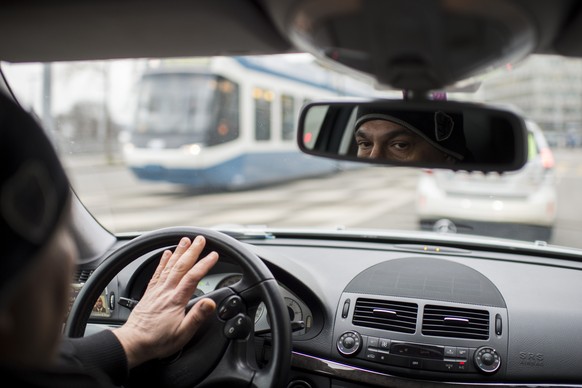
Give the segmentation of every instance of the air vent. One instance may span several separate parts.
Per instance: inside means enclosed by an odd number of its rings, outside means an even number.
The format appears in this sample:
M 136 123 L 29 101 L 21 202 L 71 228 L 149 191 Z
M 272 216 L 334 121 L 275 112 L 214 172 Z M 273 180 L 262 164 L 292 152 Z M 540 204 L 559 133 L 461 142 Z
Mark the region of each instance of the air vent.
M 371 299 L 365 299 L 359 298 L 356 302 L 355 310 L 352 322 L 355 325 L 386 330 L 407 333 L 414 333 L 416 330 L 416 322 L 418 311 L 418 305 L 413 303 Z
M 74 275 L 73 282 L 74 283 L 85 283 L 91 274 L 92 274 L 93 270 L 79 269 L 77 269 Z
M 430 305 L 426 305 L 424 309 L 422 328 L 422 334 L 426 335 L 456 338 L 474 339 L 485 340 L 489 338 L 489 312 L 485 310 L 468 309 L 444 306 Z

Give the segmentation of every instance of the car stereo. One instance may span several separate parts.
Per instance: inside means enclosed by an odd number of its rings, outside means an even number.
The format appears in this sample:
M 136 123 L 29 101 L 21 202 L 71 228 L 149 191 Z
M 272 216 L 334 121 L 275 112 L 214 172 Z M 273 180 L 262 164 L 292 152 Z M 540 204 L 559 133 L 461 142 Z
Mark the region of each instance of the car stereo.
M 480 373 L 493 374 L 501 367 L 501 355 L 491 346 L 481 346 L 477 348 L 460 346 L 454 346 L 427 344 L 401 341 L 364 335 L 356 331 L 346 331 L 339 336 L 336 344 L 338 352 L 345 357 L 354 357 L 386 365 L 439 372 Z

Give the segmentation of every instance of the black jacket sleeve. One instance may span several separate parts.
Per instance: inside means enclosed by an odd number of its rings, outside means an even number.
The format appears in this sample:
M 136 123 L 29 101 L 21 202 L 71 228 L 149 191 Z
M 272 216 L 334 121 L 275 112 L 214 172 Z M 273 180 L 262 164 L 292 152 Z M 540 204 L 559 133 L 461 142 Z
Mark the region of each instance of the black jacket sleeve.
M 63 365 L 74 365 L 82 367 L 86 371 L 97 374 L 105 374 L 115 385 L 120 385 L 127 379 L 128 373 L 128 363 L 125 351 L 115 335 L 109 330 L 104 330 L 86 337 L 76 338 L 64 338 L 61 345 L 60 352 L 60 363 Z

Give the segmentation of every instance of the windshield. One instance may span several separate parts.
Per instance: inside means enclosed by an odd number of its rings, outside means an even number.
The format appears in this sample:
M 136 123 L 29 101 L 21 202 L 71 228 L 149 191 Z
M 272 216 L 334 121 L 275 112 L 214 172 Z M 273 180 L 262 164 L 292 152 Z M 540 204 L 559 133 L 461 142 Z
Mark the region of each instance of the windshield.
M 72 180 L 75 192 L 99 222 L 113 233 L 137 232 L 175 225 L 222 227 L 227 226 L 421 230 L 536 241 L 581 248 L 582 217 L 577 216 L 578 203 L 576 195 L 582 169 L 577 150 L 582 144 L 582 61 L 552 56 L 534 56 L 521 63 L 511 64 L 469 82 L 472 87 L 446 92 L 447 99 L 479 101 L 518 108 L 528 120 L 528 162 L 521 171 L 501 175 L 350 164 L 300 154 L 295 139 L 299 111 L 306 102 L 345 96 L 402 98 L 400 91 L 379 91 L 366 79 L 356 79 L 321 66 L 308 54 L 259 57 L 149 60 L 145 59 L 37 64 L 1 64 L 7 80 L 21 104 L 43 122 L 59 151 Z

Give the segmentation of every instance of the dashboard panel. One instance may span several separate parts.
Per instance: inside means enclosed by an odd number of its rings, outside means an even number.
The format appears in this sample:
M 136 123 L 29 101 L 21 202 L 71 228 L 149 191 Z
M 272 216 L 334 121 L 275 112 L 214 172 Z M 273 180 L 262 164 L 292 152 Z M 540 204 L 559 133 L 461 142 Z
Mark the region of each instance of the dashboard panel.
M 277 280 L 288 308 L 290 322 L 297 322 L 293 336 L 293 379 L 307 381 L 311 387 L 334 385 L 338 387 L 392 385 L 424 386 L 428 384 L 501 384 L 517 386 L 531 382 L 569 386 L 582 382 L 582 338 L 579 334 L 582 326 L 582 309 L 574 308 L 582 298 L 582 263 L 539 255 L 427 246 L 293 238 L 246 241 L 247 246 L 264 261 Z M 129 313 L 129 309 L 120 305 L 120 297 L 139 299 L 154 269 L 153 255 L 129 266 L 112 281 L 104 294 L 105 301 L 113 301 L 110 317 L 92 315 L 87 332 L 122 323 Z M 198 285 L 197 295 L 234 284 L 241 278 L 241 271 L 226 258 L 222 259 Z M 263 305 L 255 312 L 255 335 L 268 337 L 270 325 Z
M 139 300 L 145 291 L 146 286 L 154 271 L 159 258 L 154 254 L 143 258 L 133 263 L 116 276 L 103 291 L 96 302 L 90 316 L 90 323 L 97 327 L 105 325 L 117 326 L 127 319 L 130 311 Z M 287 287 L 279 282 L 279 289 L 287 307 L 294 337 L 304 335 L 313 328 L 313 314 L 309 305 L 296 295 Z M 243 278 L 240 269 L 232 264 L 226 259 L 215 266 L 208 275 L 201 279 L 192 298 L 199 297 L 221 288 L 232 286 Z M 266 307 L 264 303 L 260 303 L 255 313 L 254 322 L 256 336 L 270 333 L 270 326 Z M 70 303 L 72 304 L 83 283 L 73 283 Z M 87 334 L 92 331 L 91 325 L 89 325 Z

